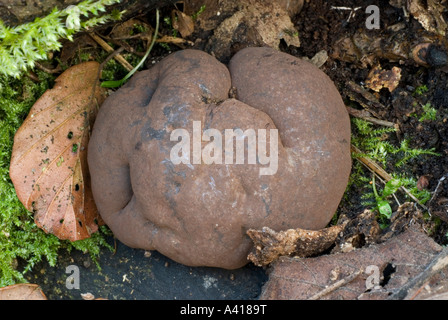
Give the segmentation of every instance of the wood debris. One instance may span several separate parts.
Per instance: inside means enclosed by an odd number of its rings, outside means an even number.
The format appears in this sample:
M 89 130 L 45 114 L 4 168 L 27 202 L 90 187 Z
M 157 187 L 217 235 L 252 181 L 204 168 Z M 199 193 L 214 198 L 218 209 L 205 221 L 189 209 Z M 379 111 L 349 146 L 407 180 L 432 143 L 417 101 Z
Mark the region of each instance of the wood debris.
M 258 266 L 264 266 L 269 264 L 281 256 L 288 256 L 293 255 L 303 257 L 315 255 L 327 250 L 334 242 L 339 233 L 343 230 L 344 225 L 337 225 L 331 227 L 316 231 L 297 228 L 298 229 L 290 229 L 283 231 L 276 232 L 268 227 L 264 227 L 260 230 L 251 229 L 246 232 L 254 242 L 255 251 L 249 254 L 248 259 Z

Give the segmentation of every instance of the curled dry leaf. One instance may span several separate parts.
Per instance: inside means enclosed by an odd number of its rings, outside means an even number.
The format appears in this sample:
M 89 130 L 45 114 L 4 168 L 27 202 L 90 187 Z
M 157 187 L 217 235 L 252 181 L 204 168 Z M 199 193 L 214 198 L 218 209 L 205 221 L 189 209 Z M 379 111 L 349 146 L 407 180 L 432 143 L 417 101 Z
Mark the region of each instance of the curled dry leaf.
M 0 300 L 47 300 L 46 296 L 41 289 L 37 284 L 33 284 L 21 283 L 0 288 Z
M 90 188 L 90 179 L 87 164 L 87 144 L 89 139 L 91 126 L 98 109 L 105 97 L 105 91 L 99 85 L 99 64 L 95 62 L 87 62 L 75 66 L 67 70 L 57 78 L 53 89 L 47 90 L 33 106 L 24 122 L 15 135 L 10 167 L 10 175 L 19 199 L 28 211 L 34 211 L 36 224 L 46 232 L 54 234 L 59 238 L 73 241 L 87 238 L 97 230 L 100 220 Z

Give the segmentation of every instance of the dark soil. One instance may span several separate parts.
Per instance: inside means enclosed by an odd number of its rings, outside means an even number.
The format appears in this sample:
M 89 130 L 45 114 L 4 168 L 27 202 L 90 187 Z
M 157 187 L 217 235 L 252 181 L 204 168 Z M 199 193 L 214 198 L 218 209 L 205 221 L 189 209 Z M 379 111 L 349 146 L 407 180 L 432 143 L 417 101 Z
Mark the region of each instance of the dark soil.
M 383 88 L 378 94 L 381 104 L 386 108 L 373 110 L 383 119 L 399 125 L 399 132 L 396 138 L 396 144 L 403 139 L 409 139 L 411 148 L 429 149 L 433 148 L 441 156 L 423 157 L 400 169 L 393 167 L 384 169 L 397 173 L 404 172 L 417 179 L 422 176 L 429 176 L 429 184 L 426 189 L 433 192 L 433 199 L 428 204 L 431 213 L 438 218 L 438 230 L 432 235 L 440 243 L 445 245 L 448 241 L 446 237 L 448 217 L 448 179 L 442 180 L 448 173 L 448 69 L 446 64 L 442 67 L 423 67 L 410 60 L 401 62 L 386 60 L 383 55 L 375 58 L 385 70 L 397 65 L 401 70 L 401 80 L 398 87 L 392 93 Z M 338 40 L 360 32 L 374 38 L 380 38 L 384 46 L 384 51 L 388 50 L 390 41 L 395 41 L 397 46 L 403 46 L 425 40 L 419 36 L 427 35 L 420 24 L 413 19 L 407 20 L 402 10 L 392 7 L 388 1 L 369 1 L 368 4 L 378 5 L 381 9 L 380 30 L 367 30 L 364 26 L 366 16 L 364 3 L 360 1 L 330 1 L 318 0 L 307 2 L 295 21 L 301 40 L 301 48 L 283 48 L 283 50 L 298 56 L 312 57 L 321 50 L 326 50 L 330 57 L 322 68 L 329 77 L 333 79 L 344 99 L 349 103 L 350 100 L 346 93 L 348 80 L 363 85 L 371 68 L 361 67 L 356 63 L 342 61 L 332 58 L 335 44 Z M 417 117 L 409 116 L 416 102 L 421 105 L 429 103 L 437 110 L 437 120 L 420 122 Z M 359 194 L 354 193 L 345 203 L 351 206 L 341 208 L 343 212 L 359 213 Z M 388 30 L 388 27 L 398 23 L 404 23 L 404 36 L 397 39 L 392 38 L 396 33 Z M 361 7 L 347 23 L 350 11 L 340 10 L 332 10 L 330 6 Z M 419 97 L 414 94 L 415 89 L 424 85 L 429 90 Z M 442 51 L 447 52 L 446 37 L 440 47 Z
M 61 254 L 56 267 L 51 267 L 46 263 L 40 263 L 28 277 L 29 283 L 38 283 L 49 300 L 82 299 L 82 294 L 90 293 L 96 298 L 115 300 L 197 300 L 251 300 L 257 298 L 267 277 L 264 270 L 251 265 L 235 270 L 226 270 L 215 268 L 198 267 L 194 268 L 179 264 L 156 252 L 151 252 L 150 256 L 146 256 L 143 250 L 130 248 L 117 241 L 115 253 L 105 250 L 101 254 L 99 261 L 100 271 L 90 256 L 79 251 L 74 251 L 69 255 L 65 252 Z M 73 266 L 79 269 L 79 289 L 72 283 L 67 286 L 67 279 L 74 277 Z M 108 239 L 113 246 L 114 239 Z
M 360 32 L 372 38 L 380 38 L 384 49 L 381 54 L 374 55 L 374 61 L 387 70 L 395 66 L 401 68 L 401 79 L 399 85 L 393 92 L 383 89 L 376 95 L 382 107 L 372 109 L 381 119 L 398 124 L 399 133 L 391 138 L 397 145 L 404 139 L 409 139 L 411 148 L 433 149 L 441 156 L 421 157 L 400 168 L 392 167 L 384 168 L 390 173 L 406 172 L 408 176 L 418 177 L 427 176 L 429 183 L 426 188 L 434 194 L 428 205 L 435 225 L 431 235 L 439 244 L 447 244 L 448 216 L 448 77 L 446 66 L 419 66 L 410 57 L 401 61 L 395 61 L 386 54 L 391 43 L 405 47 L 410 43 L 419 43 L 421 37 L 428 35 L 417 21 L 404 17 L 403 10 L 392 7 L 386 0 L 359 1 L 351 0 L 307 0 L 302 10 L 293 20 L 299 33 L 301 48 L 288 47 L 283 42 L 281 50 L 300 57 L 312 57 L 321 50 L 327 50 L 329 57 L 322 69 L 335 83 L 347 103 L 353 103 L 348 94 L 348 80 L 363 86 L 371 67 L 354 62 L 343 61 L 334 56 L 337 41 Z M 207 268 L 190 268 L 175 263 L 155 252 L 148 258 L 144 257 L 143 251 L 128 248 L 119 243 L 115 255 L 106 252 L 101 255 L 100 263 L 102 270 L 98 270 L 87 255 L 75 253 L 68 257 L 61 257 L 62 261 L 58 268 L 51 268 L 42 264 L 28 280 L 40 284 L 49 298 L 60 299 L 80 299 L 80 293 L 91 292 L 97 297 L 112 299 L 256 299 L 267 276 L 264 270 L 250 265 L 241 269 L 231 271 Z M 339 212 L 354 217 L 363 211 L 359 192 L 351 189 L 341 203 Z M 65 284 L 65 267 L 71 263 L 81 267 L 81 290 L 67 290 Z M 365 7 L 371 4 L 378 5 L 381 9 L 380 30 L 366 30 L 365 25 Z M 429 103 L 438 111 L 436 120 L 419 121 L 417 117 L 410 116 L 417 106 Z M 210 32 L 196 31 L 191 38 L 197 48 L 203 49 Z M 160 46 L 156 46 L 146 66 L 168 55 L 167 50 Z M 362 7 L 347 21 L 350 11 L 331 9 L 331 6 Z M 404 24 L 404 32 L 389 31 L 388 27 L 400 22 Z M 422 95 L 414 95 L 415 89 L 424 85 L 429 89 Z M 446 52 L 446 40 L 438 41 L 440 50 Z M 151 11 L 145 17 L 152 24 L 154 15 Z M 162 34 L 170 34 L 168 27 L 162 24 Z M 227 12 L 222 12 L 222 17 L 230 16 Z M 170 45 L 173 51 L 180 48 Z

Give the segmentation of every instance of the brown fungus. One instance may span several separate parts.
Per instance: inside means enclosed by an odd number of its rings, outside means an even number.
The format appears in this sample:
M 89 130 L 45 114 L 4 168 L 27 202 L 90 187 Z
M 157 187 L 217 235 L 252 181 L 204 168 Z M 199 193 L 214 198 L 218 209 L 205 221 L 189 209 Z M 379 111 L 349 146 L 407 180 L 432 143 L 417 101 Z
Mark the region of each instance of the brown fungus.
M 343 195 L 351 168 L 349 118 L 343 102 L 332 81 L 321 71 L 310 63 L 269 48 L 247 48 L 238 52 L 231 60 L 228 68 L 209 54 L 194 49 L 175 52 L 150 69 L 137 74 L 124 86 L 108 98 L 99 111 L 89 145 L 88 158 L 95 201 L 102 217 L 118 239 L 126 245 L 147 250 L 156 250 L 176 261 L 191 266 L 209 266 L 233 269 L 245 265 L 253 244 L 246 230 L 267 227 L 276 231 L 297 228 L 317 230 L 325 227 L 331 219 Z M 264 128 L 267 136 L 265 142 L 266 154 L 260 154 L 260 143 L 258 145 L 255 164 L 249 162 L 251 151 L 248 135 L 243 154 L 238 155 L 237 142 L 226 138 L 227 130 L 236 133 L 239 128 L 244 134 Z M 184 163 L 175 164 L 172 160 L 172 150 L 184 140 L 172 134 L 182 128 L 191 138 L 178 155 L 183 157 Z M 204 158 L 208 146 L 218 146 L 220 132 L 223 153 L 209 152 L 215 163 L 209 164 Z M 193 139 L 198 132 L 213 132 L 213 138 L 203 137 L 199 144 L 202 163 L 195 163 L 199 143 Z M 229 140 L 235 147 L 233 154 L 226 159 L 230 151 L 224 147 Z M 273 165 L 274 153 L 278 154 L 277 167 Z M 244 155 L 243 163 L 237 164 L 240 155 Z M 263 168 L 272 170 L 261 174 Z M 278 137 L 269 134 L 276 130 Z M 255 138 L 260 142 L 260 133 Z

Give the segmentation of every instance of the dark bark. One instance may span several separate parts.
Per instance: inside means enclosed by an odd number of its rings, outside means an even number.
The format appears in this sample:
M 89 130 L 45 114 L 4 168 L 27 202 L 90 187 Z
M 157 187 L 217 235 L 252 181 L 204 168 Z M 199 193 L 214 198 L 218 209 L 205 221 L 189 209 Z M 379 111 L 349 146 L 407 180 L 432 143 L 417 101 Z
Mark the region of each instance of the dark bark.
M 37 17 L 42 17 L 48 14 L 54 8 L 62 9 L 70 5 L 79 3 L 82 0 L 0 0 L 0 19 L 7 25 L 13 26 L 32 21 Z M 120 10 L 126 10 L 123 19 L 147 12 L 157 7 L 161 7 L 175 3 L 178 0 L 122 0 L 120 3 L 107 7 L 108 12 L 116 8 Z

